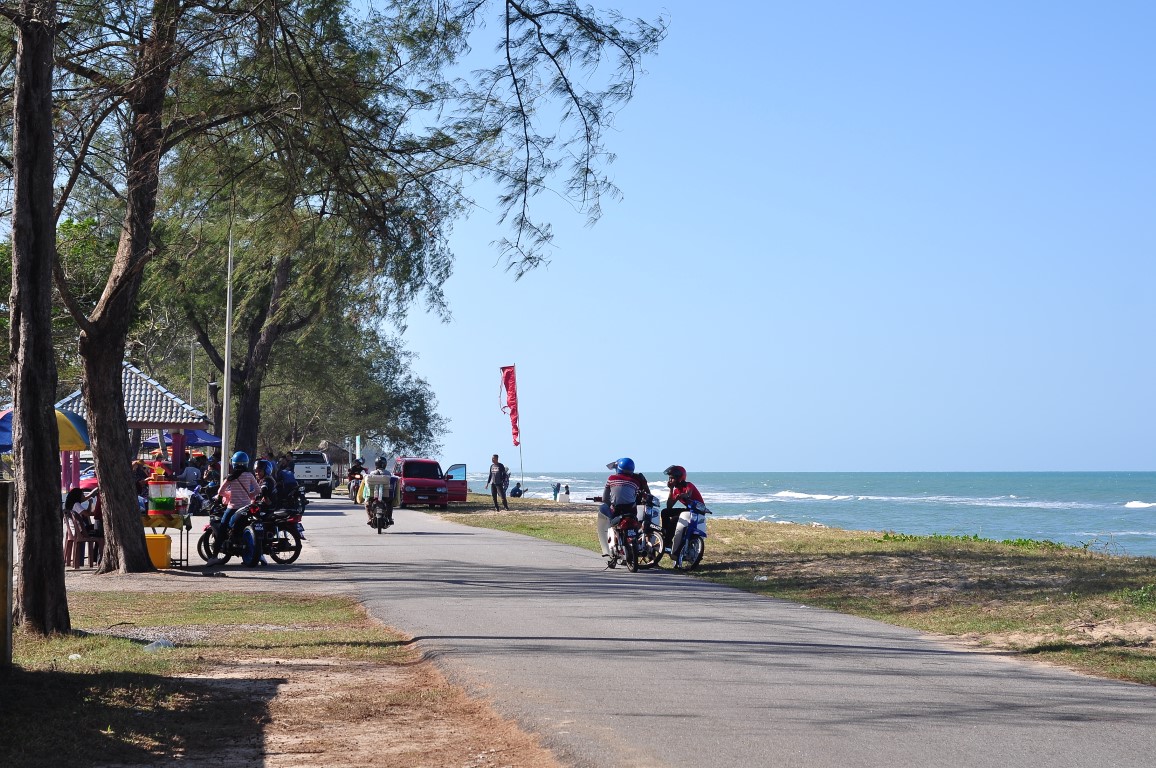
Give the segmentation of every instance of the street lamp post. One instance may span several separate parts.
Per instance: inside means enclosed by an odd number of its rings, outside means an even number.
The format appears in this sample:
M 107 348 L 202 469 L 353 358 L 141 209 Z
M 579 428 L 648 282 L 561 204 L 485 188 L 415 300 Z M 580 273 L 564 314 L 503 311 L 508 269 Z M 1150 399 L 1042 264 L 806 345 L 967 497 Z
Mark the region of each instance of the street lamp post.
M 228 232 L 227 278 L 226 319 L 224 358 L 223 372 L 224 376 L 221 436 L 222 451 L 221 455 L 222 467 L 222 478 L 226 475 L 229 464 L 231 432 L 230 427 L 231 393 L 231 335 L 233 304 L 232 283 L 233 261 L 233 215 L 231 211 Z

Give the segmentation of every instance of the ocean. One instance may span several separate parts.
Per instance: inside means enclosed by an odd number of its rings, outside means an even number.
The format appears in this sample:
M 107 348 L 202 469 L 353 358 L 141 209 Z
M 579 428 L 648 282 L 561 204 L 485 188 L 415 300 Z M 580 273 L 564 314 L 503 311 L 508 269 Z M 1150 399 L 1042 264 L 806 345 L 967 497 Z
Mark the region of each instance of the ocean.
M 739 518 L 768 523 L 799 523 L 858 530 L 871 530 L 923 535 L 974 535 L 995 540 L 1022 539 L 1048 540 L 1114 554 L 1156 557 L 1156 472 L 920 473 L 825 473 L 691 472 L 689 476 L 716 517 Z M 512 482 L 522 480 L 529 497 L 552 498 L 550 486 L 556 482 L 570 485 L 571 502 L 590 504 L 584 498 L 600 494 L 608 472 L 553 472 L 520 474 L 512 467 Z M 665 478 L 660 471 L 644 471 L 653 491 L 665 498 Z M 482 491 L 486 475 L 470 473 L 471 489 Z

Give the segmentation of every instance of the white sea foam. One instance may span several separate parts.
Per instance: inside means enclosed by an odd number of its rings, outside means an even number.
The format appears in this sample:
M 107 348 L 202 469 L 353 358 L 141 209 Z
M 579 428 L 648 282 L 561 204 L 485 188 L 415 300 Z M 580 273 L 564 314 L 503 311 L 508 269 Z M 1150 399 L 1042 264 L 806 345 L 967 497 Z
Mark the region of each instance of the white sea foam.
M 809 494 L 786 490 L 773 494 L 774 498 L 798 500 L 840 501 L 853 499 L 853 496 L 845 495 Z
M 1130 501 L 1124 505 L 1125 508 L 1134 509 L 1143 509 L 1156 507 L 1156 503 L 1152 503 L 1140 501 Z

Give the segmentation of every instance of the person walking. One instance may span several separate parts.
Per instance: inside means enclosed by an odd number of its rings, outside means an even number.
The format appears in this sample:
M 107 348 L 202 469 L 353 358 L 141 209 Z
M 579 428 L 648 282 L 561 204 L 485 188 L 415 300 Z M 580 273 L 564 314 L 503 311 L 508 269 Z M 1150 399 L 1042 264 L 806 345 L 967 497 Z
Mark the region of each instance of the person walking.
M 509 510 L 506 494 L 506 489 L 509 479 L 509 472 L 505 465 L 499 462 L 499 454 L 493 454 L 492 462 L 485 486 L 490 487 L 495 510 L 499 512 L 498 498 L 500 493 L 503 508 Z

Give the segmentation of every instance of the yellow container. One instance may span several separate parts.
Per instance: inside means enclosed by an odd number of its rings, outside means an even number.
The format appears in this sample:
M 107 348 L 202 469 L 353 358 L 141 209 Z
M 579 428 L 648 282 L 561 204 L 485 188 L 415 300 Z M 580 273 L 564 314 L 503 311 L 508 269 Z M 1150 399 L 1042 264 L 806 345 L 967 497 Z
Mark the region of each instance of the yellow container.
M 170 568 L 171 537 L 166 534 L 146 534 L 145 537 L 150 559 L 155 568 L 160 569 L 166 569 Z

